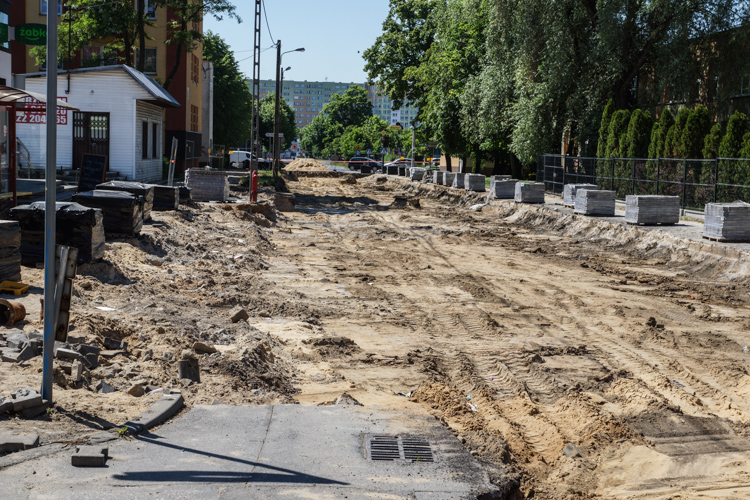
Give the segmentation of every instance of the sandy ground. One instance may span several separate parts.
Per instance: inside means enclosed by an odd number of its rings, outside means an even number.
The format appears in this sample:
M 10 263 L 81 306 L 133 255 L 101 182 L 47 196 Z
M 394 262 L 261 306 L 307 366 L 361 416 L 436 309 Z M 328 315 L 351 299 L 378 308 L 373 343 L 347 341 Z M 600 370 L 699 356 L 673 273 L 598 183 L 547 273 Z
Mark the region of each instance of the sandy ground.
M 155 224 L 146 224 L 141 238 L 108 243 L 106 261 L 82 268 L 76 281 L 72 335 L 97 343 L 104 335 L 129 341 L 129 348 L 76 388 L 59 375 L 55 410 L 34 422 L 0 417 L 0 429 L 40 430 L 44 441 L 75 440 L 86 432 L 118 425 L 138 413 L 158 396 L 132 397 L 125 392 L 134 378 L 146 378 L 156 386 L 182 387 L 189 405 L 218 401 L 235 404 L 297 403 L 311 405 L 332 403 L 345 391 L 364 405 L 424 408 L 455 433 L 469 451 L 494 470 L 504 470 L 520 483 L 516 498 L 567 499 L 590 498 L 702 499 L 750 497 L 749 380 L 744 346 L 750 345 L 748 255 L 593 219 L 568 216 L 547 208 L 499 202 L 476 211 L 468 209 L 483 198 L 377 175 L 367 179 L 303 178 L 290 183 L 299 212 L 260 215 L 243 206 L 207 204 L 170 213 L 154 213 Z M 220 352 L 201 356 L 201 383 L 186 385 L 177 379 L 176 360 L 197 341 L 214 344 Z M 24 367 L 0 363 L 0 391 L 38 386 L 40 362 L 37 358 Z M 249 311 L 249 322 L 230 323 L 228 311 L 239 304 Z M 119 391 L 98 395 L 89 387 L 103 377 Z M 41 270 L 23 269 L 25 281 L 40 284 Z M 567 444 L 575 445 L 577 457 L 562 453 Z M 26 332 L 42 327 L 32 316 Z

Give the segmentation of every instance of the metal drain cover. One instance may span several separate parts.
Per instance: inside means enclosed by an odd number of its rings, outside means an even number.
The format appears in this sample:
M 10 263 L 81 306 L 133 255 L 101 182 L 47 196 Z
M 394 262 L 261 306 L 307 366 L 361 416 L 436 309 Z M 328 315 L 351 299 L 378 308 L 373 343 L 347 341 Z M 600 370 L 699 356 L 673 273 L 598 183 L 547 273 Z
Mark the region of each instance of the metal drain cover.
M 430 444 L 427 440 L 419 437 L 408 437 L 384 435 L 376 435 L 370 434 L 366 436 L 366 451 L 367 459 L 375 461 L 398 461 L 421 462 L 434 462 L 435 460 Z

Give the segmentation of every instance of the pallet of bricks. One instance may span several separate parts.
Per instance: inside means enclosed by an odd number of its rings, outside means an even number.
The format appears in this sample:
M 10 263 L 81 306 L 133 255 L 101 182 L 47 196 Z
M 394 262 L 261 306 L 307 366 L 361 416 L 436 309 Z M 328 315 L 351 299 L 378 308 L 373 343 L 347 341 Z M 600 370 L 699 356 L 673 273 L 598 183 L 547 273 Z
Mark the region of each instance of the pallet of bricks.
M 192 200 L 197 201 L 205 202 L 212 201 L 226 201 L 229 196 L 229 183 L 225 171 L 210 170 L 193 168 L 188 170 L 186 174 L 186 184 L 191 190 Z
M 710 203 L 705 206 L 704 219 L 704 226 L 703 237 L 709 239 L 724 242 L 745 242 L 750 241 L 750 204 L 740 201 L 732 203 Z
M 588 189 L 579 188 L 576 192 L 574 206 L 574 213 L 586 215 L 609 216 L 614 216 L 616 203 L 616 195 L 615 191 L 608 190 Z
M 680 198 L 676 196 L 634 195 L 628 195 L 626 198 L 626 210 L 625 221 L 630 224 L 657 225 L 655 224 L 671 225 L 679 222 L 680 204 Z
M 490 196 L 497 199 L 513 199 L 515 196 L 515 187 L 518 181 L 519 180 L 514 179 L 509 175 L 499 175 L 490 177 Z
M 7 281 L 21 282 L 21 253 L 20 249 L 21 241 L 21 229 L 17 221 L 0 221 L 0 282 Z
M 594 184 L 566 184 L 564 187 L 563 206 L 570 207 L 574 207 L 575 205 L 576 194 L 578 190 L 583 189 L 597 190 L 598 186 Z

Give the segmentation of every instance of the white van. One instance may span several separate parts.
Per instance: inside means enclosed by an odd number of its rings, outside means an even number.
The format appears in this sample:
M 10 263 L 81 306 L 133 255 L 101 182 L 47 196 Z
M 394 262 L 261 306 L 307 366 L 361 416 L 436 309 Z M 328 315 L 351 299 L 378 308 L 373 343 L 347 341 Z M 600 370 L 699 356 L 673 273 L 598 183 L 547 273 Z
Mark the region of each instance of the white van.
M 245 160 L 252 161 L 252 153 L 249 151 L 233 150 L 229 152 L 229 161 L 232 167 L 237 167 L 241 165 Z

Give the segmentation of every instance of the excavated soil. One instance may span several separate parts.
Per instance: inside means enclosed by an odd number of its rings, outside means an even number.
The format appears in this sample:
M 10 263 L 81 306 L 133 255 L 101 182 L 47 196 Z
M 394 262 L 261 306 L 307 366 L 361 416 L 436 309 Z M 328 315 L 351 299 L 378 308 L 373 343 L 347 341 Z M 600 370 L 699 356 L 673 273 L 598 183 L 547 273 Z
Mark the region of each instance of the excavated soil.
M 150 404 L 156 396 L 133 397 L 124 392 L 133 378 L 148 378 L 155 386 L 182 387 L 188 405 L 218 401 L 234 404 L 298 403 L 310 405 L 333 404 L 340 399 L 395 408 L 421 407 L 436 417 L 502 482 L 517 482 L 513 498 L 562 499 L 670 499 L 747 498 L 750 494 L 750 379 L 746 346 L 750 344 L 748 254 L 738 250 L 560 213 L 550 208 L 497 202 L 482 207 L 485 197 L 377 175 L 351 184 L 323 177 L 287 181 L 298 211 L 285 214 L 251 213 L 231 205 L 207 204 L 153 215 L 156 224 L 146 224 L 140 238 L 107 243 L 105 262 L 81 268 L 76 283 L 71 334 L 94 344 L 106 336 L 127 340 L 130 348 L 77 388 L 58 376 L 55 410 L 34 422 L 0 417 L 0 429 L 41 430 L 46 441 L 72 439 L 84 431 L 120 424 Z M 202 382 L 188 384 L 177 379 L 176 360 L 197 341 L 216 346 L 217 354 L 199 354 Z M 0 363 L 0 390 L 39 385 L 39 358 L 23 366 Z M 89 386 L 101 376 L 119 390 L 110 394 L 94 393 Z M 231 323 L 230 311 L 240 305 L 248 311 L 250 320 Z M 41 283 L 41 271 L 24 268 L 24 280 Z M 26 332 L 42 327 L 32 316 Z
M 314 159 L 304 159 L 300 158 L 289 163 L 283 170 L 288 171 L 303 171 L 326 172 L 330 172 L 323 164 L 318 161 Z

